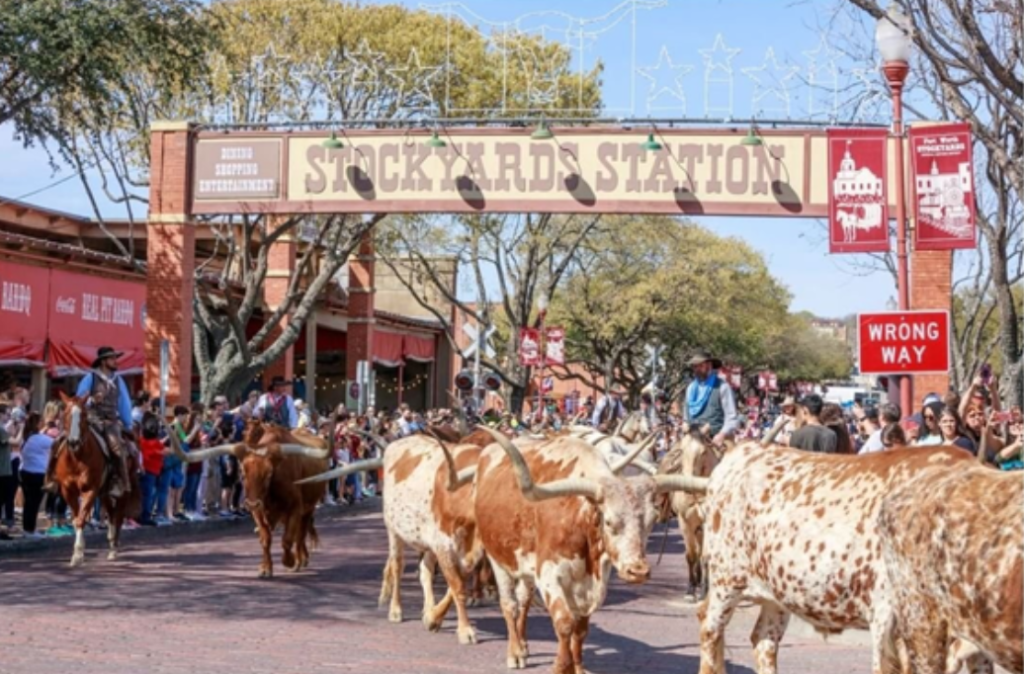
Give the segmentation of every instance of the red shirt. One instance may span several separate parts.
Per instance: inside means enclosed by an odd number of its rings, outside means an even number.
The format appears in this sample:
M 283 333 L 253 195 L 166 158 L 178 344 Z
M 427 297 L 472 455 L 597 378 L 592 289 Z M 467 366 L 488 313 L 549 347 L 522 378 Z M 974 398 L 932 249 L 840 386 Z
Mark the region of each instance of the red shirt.
M 164 459 L 163 451 L 165 446 L 162 441 L 158 439 L 150 439 L 142 438 L 139 443 L 139 448 L 142 455 L 144 471 L 149 474 L 158 476 L 161 472 Z

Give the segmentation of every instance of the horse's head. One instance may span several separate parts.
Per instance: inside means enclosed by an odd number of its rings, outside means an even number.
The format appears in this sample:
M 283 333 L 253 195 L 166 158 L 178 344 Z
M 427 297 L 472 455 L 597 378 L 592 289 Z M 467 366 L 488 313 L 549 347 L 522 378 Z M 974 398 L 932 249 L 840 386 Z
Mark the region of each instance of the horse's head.
M 658 469 L 659 474 L 671 474 L 692 477 L 708 477 L 720 460 L 721 456 L 709 439 L 699 428 L 689 427 L 682 430 L 670 450 L 663 458 Z M 664 496 L 658 505 L 663 517 L 670 516 L 669 502 L 671 498 L 671 494 Z
M 60 392 L 60 396 L 64 404 L 64 410 L 62 418 L 63 427 L 69 447 L 73 450 L 77 450 L 86 436 L 88 423 L 85 405 L 85 400 L 77 397 L 72 397 Z

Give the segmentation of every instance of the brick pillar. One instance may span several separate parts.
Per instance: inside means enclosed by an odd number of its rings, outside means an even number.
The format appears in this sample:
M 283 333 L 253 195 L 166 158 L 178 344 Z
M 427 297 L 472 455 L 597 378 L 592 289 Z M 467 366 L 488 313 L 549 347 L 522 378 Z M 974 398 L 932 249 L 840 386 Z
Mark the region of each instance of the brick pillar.
M 356 255 L 349 259 L 349 288 L 348 321 L 346 359 L 346 379 L 353 382 L 357 377 L 357 363 L 361 360 L 371 361 L 374 323 L 374 245 L 371 231 L 367 232 L 361 240 Z
M 292 233 L 287 233 L 272 244 L 268 253 L 268 269 L 264 285 L 264 304 L 268 314 L 276 310 L 287 298 L 289 284 L 295 271 L 296 257 L 296 244 Z M 281 376 L 291 383 L 294 377 L 294 348 L 289 346 L 282 355 L 264 371 L 264 383 L 268 384 L 273 376 Z M 280 336 L 281 332 L 290 320 L 290 314 L 285 314 L 264 342 L 267 346 Z M 279 226 L 287 217 L 269 216 L 270 220 L 268 230 L 273 231 L 274 226 Z
M 914 251 L 910 257 L 910 308 L 914 310 L 930 309 L 951 311 L 952 255 L 952 251 Z M 913 398 L 916 407 L 922 406 L 924 396 L 931 392 L 936 392 L 944 396 L 949 387 L 949 373 L 942 375 L 918 375 L 914 377 Z
M 160 389 L 160 352 L 162 339 L 169 342 L 170 361 L 167 397 L 168 408 L 176 404 L 187 404 L 191 401 L 193 301 L 193 278 L 195 262 L 195 231 L 190 218 L 192 159 L 189 122 L 154 122 L 151 127 L 150 192 L 149 214 L 147 226 L 147 314 L 145 330 L 145 356 L 144 387 L 155 395 Z

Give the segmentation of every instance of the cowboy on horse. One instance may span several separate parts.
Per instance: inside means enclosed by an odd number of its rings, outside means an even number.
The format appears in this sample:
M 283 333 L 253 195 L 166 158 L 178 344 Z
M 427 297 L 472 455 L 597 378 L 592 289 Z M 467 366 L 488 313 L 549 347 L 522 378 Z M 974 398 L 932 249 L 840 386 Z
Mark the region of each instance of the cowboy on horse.
M 83 378 L 78 387 L 76 395 L 79 399 L 88 401 L 88 419 L 91 426 L 99 431 L 109 450 L 112 480 L 110 495 L 115 498 L 132 491 L 127 468 L 127 448 L 122 435 L 124 430 L 132 427 L 131 414 L 132 405 L 127 386 L 117 371 L 117 360 L 123 354 L 108 346 L 98 348 L 97 355 L 91 366 L 93 370 Z M 52 475 L 57 456 L 55 451 L 47 471 L 47 487 L 52 489 Z
M 739 427 L 739 418 L 733 392 L 727 382 L 719 377 L 717 371 L 722 365 L 722 361 L 713 357 L 706 351 L 699 351 L 686 363 L 692 370 L 695 378 L 686 389 L 682 407 L 684 421 L 693 429 L 702 429 L 715 447 L 721 447 L 727 438 L 731 438 Z

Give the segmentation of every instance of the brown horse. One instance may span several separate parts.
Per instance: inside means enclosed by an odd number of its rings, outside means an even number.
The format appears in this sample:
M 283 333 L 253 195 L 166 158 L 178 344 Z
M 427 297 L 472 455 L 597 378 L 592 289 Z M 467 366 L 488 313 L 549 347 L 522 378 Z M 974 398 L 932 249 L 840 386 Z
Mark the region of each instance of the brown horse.
M 65 405 L 63 416 L 64 433 L 55 444 L 54 450 L 58 453 L 53 473 L 54 481 L 64 499 L 71 506 L 76 537 L 70 565 L 74 567 L 84 563 L 85 546 L 84 527 L 91 517 L 97 498 L 108 517 L 109 560 L 116 559 L 122 525 L 129 512 L 136 513 L 140 507 L 138 471 L 138 462 L 131 452 L 126 452 L 131 491 L 116 498 L 109 495 L 113 473 L 96 434 L 88 423 L 84 399 L 69 397 L 62 393 L 61 397 Z

